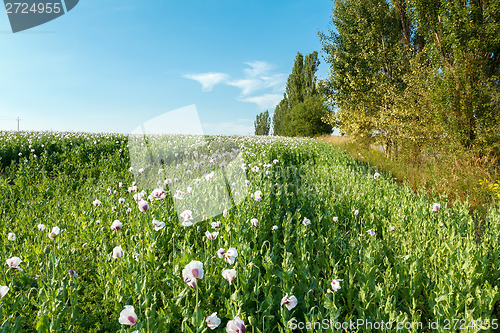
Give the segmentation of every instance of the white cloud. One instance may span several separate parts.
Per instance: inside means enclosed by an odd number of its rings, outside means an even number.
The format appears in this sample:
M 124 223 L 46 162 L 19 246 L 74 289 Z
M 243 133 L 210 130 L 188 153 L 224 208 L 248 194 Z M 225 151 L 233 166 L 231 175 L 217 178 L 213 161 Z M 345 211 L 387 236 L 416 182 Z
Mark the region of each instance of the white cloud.
M 251 68 L 244 69 L 244 73 L 249 77 L 259 77 L 265 75 L 276 67 L 264 61 L 255 61 L 253 62 L 245 62 L 245 64 L 249 65 Z
M 267 76 L 262 76 L 261 78 L 265 83 L 267 87 L 272 88 L 274 92 L 284 92 L 286 85 L 286 83 L 288 76 L 287 74 L 273 74 L 275 75 Z
M 256 91 L 260 90 L 264 88 L 262 84 L 261 80 L 255 79 L 242 79 L 238 80 L 230 81 L 226 84 L 237 87 L 241 89 L 241 95 L 245 96 L 250 94 Z
M 185 76 L 183 77 L 194 80 L 198 82 L 202 85 L 202 90 L 205 91 L 211 91 L 215 85 L 225 82 L 228 78 L 228 74 L 211 72 L 210 73 L 192 74 L 183 75 Z
M 271 110 L 275 108 L 275 107 L 280 101 L 283 97 L 283 95 L 277 94 L 263 94 L 265 95 L 256 96 L 241 98 L 239 100 L 244 102 L 257 104 L 259 108 L 265 110 L 263 109 Z
M 215 85 L 220 84 L 236 87 L 240 89 L 240 93 L 237 99 L 243 102 L 254 103 L 261 109 L 272 109 L 282 99 L 282 94 L 285 89 L 286 82 L 288 75 L 281 73 L 273 73 L 274 65 L 264 61 L 245 62 L 248 68 L 243 69 L 243 78 L 232 79 L 228 74 L 211 72 L 207 73 L 184 75 L 185 78 L 196 80 L 202 84 L 203 91 L 210 91 Z M 253 94 L 260 92 L 260 95 Z
M 241 96 L 247 96 L 253 93 L 261 90 L 270 89 L 274 92 L 279 92 L 284 90 L 287 76 L 286 74 L 276 73 L 270 73 L 275 66 L 263 61 L 257 61 L 244 63 L 251 67 L 244 69 L 244 79 L 230 80 L 226 84 L 241 88 Z

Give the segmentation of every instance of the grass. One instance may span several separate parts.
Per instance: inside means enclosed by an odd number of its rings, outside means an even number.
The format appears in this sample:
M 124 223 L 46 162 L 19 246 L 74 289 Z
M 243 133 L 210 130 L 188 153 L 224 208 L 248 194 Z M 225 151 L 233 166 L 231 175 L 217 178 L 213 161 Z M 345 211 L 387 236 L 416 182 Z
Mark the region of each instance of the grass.
M 479 158 L 471 153 L 457 150 L 440 154 L 412 155 L 403 150 L 398 158 L 386 156 L 382 148 L 373 145 L 369 146 L 355 142 L 346 137 L 332 136 L 317 137 L 321 141 L 328 142 L 344 150 L 358 160 L 366 163 L 382 171 L 390 172 L 393 178 L 401 183 L 405 182 L 413 188 L 415 192 L 423 188 L 430 194 L 446 194 L 449 199 L 448 205 L 453 205 L 454 200 L 467 201 L 471 208 L 470 213 L 483 220 L 487 212 L 492 206 L 497 206 L 500 201 L 500 178 L 497 171 L 498 161 L 493 158 Z

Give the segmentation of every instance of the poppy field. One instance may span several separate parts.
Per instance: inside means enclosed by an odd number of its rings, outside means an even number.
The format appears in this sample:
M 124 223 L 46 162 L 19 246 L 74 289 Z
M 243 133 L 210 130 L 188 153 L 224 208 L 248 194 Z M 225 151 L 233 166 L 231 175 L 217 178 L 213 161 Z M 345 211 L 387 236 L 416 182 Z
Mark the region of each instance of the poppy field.
M 359 162 L 330 144 L 313 140 L 274 137 L 176 136 L 129 136 L 118 134 L 31 132 L 0 132 L 0 244 L 2 251 L 0 282 L 0 332 L 352 332 L 462 332 L 495 331 L 498 327 L 500 291 L 500 212 L 491 209 L 484 222 L 473 221 L 466 202 L 449 203 L 446 196 L 430 197 L 423 191 L 418 193 Z

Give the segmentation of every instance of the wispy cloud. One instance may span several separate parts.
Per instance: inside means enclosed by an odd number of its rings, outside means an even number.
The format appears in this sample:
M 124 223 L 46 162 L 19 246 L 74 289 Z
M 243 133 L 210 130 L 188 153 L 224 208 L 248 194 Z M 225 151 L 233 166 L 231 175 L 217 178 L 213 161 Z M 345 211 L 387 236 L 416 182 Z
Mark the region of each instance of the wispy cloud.
M 244 72 L 247 76 L 252 77 L 259 77 L 265 75 L 271 71 L 275 68 L 275 66 L 264 61 L 256 61 L 252 62 L 246 62 L 244 63 L 250 66 L 250 68 L 244 69 Z
M 246 96 L 261 90 L 270 89 L 274 92 L 278 92 L 284 90 L 284 84 L 285 84 L 287 75 L 279 73 L 271 73 L 275 66 L 263 61 L 257 61 L 244 63 L 250 67 L 243 70 L 245 78 L 233 80 L 229 80 L 226 84 L 240 88 L 242 96 Z
M 188 74 L 183 76 L 183 77 L 194 80 L 198 82 L 202 85 L 202 90 L 207 92 L 212 90 L 214 86 L 220 83 L 225 82 L 227 81 L 229 76 L 227 74 L 221 73 L 209 72 L 211 73 L 192 74 Z
M 256 91 L 263 89 L 260 82 L 258 80 L 240 79 L 238 80 L 234 80 L 227 83 L 228 85 L 240 88 L 241 92 L 241 95 L 245 96 L 250 94 Z
M 283 97 L 283 95 L 277 94 L 264 94 L 264 95 L 248 97 L 243 98 L 239 98 L 240 101 L 249 103 L 253 103 L 257 104 L 259 108 L 263 110 L 266 109 L 270 110 L 274 108 L 280 101 Z
M 236 98 L 242 102 L 253 103 L 257 104 L 260 109 L 272 109 L 281 99 L 282 93 L 285 89 L 287 74 L 273 72 L 275 66 L 264 61 L 245 62 L 248 67 L 243 69 L 243 76 L 240 78 L 231 78 L 228 74 L 222 73 L 213 73 L 215 72 L 184 75 L 185 78 L 192 79 L 197 81 L 202 84 L 203 91 L 211 91 L 216 84 L 224 84 L 230 86 L 239 88 L 240 94 Z

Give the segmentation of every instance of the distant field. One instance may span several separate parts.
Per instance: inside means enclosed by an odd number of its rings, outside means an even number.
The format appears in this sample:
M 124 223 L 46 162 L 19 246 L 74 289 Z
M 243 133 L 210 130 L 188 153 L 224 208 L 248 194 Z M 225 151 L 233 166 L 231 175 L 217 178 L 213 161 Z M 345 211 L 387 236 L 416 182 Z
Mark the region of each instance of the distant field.
M 366 166 L 332 145 L 315 140 L 268 137 L 176 136 L 129 137 L 115 134 L 0 132 L 0 192 L 1 246 L 4 263 L 0 277 L 0 331 L 9 332 L 212 332 L 205 319 L 214 322 L 215 332 L 234 332 L 235 325 L 244 325 L 247 332 L 312 332 L 314 327 L 329 331 L 387 332 L 458 331 L 457 320 L 461 332 L 494 331 L 497 326 L 500 295 L 500 212 L 491 211 L 479 239 L 467 205 L 459 202 L 447 209 L 445 196 L 432 198 L 394 183 L 391 176 Z M 329 140 L 346 140 L 334 136 Z

